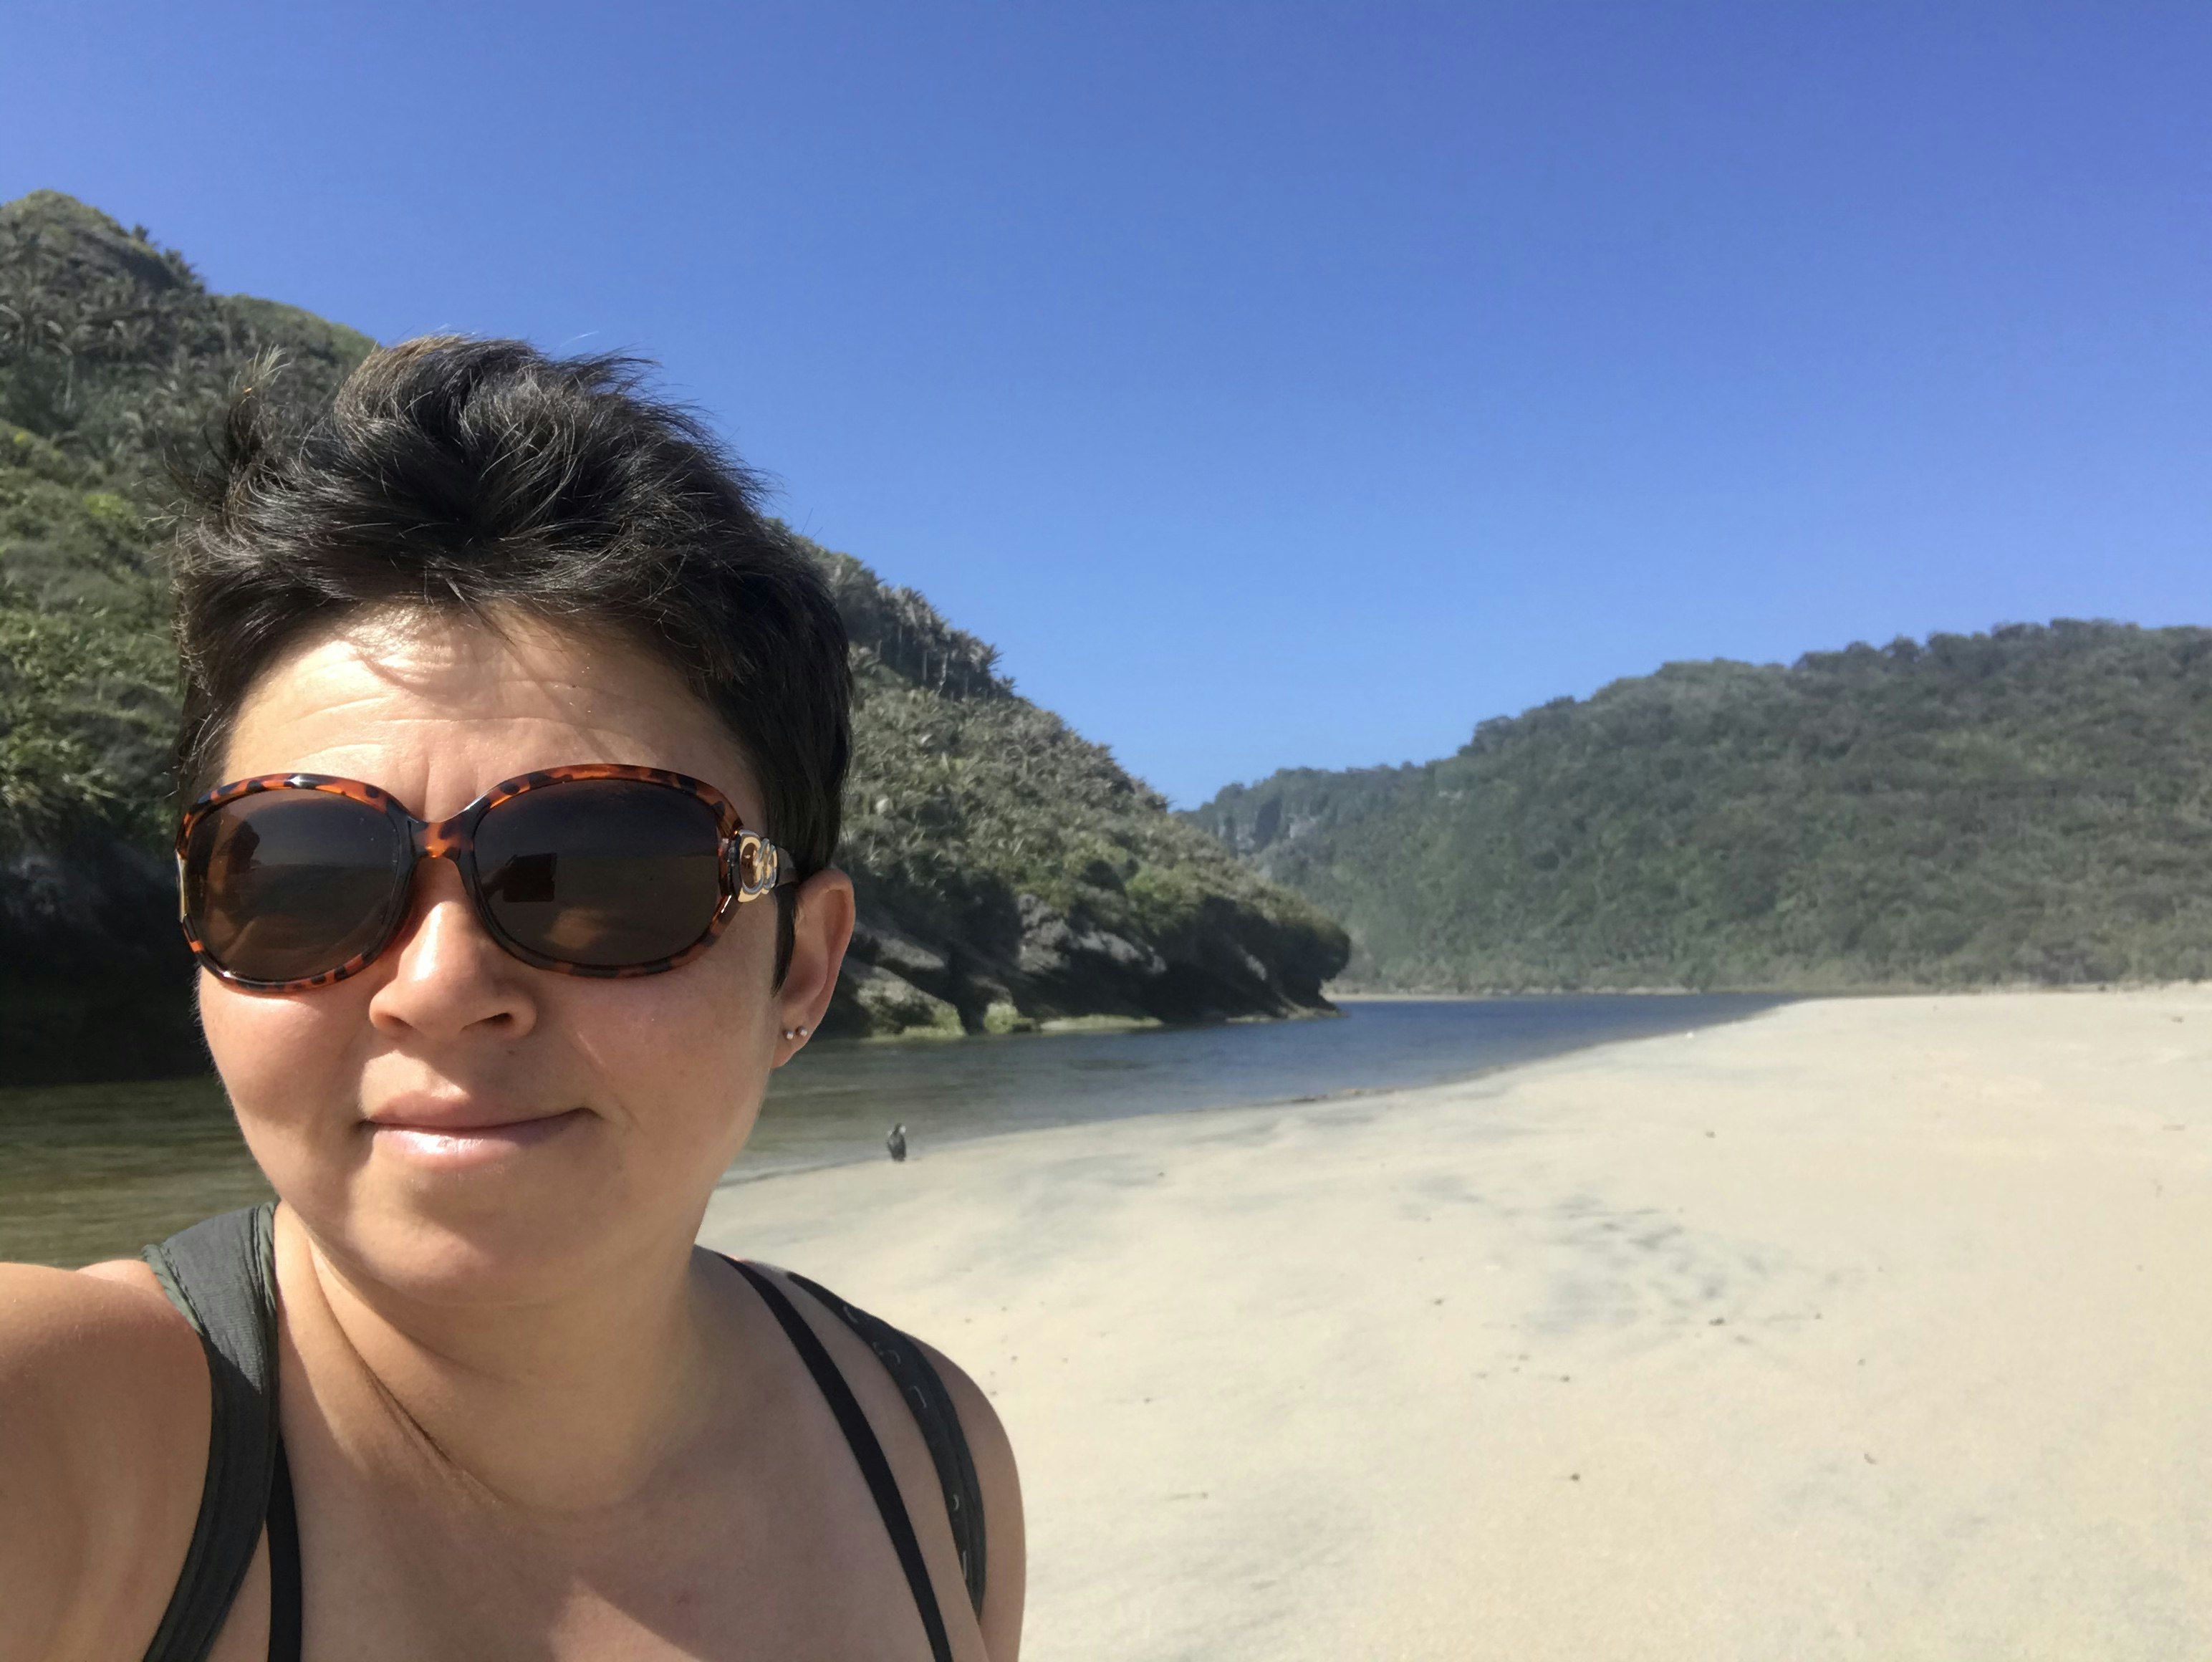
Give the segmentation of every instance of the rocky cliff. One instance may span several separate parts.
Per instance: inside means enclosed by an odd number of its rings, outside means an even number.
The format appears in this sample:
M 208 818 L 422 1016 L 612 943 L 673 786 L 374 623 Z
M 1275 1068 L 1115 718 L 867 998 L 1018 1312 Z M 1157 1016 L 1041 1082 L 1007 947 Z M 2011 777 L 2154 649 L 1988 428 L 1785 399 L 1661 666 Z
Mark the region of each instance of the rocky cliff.
M 0 207 L 0 1081 L 155 1075 L 204 1066 L 188 1004 L 188 966 L 176 933 L 165 831 L 173 807 L 163 768 L 175 694 L 161 550 L 165 447 L 190 443 L 246 362 L 272 347 L 289 358 L 295 396 L 323 398 L 373 343 L 295 307 L 208 292 L 185 260 L 70 198 L 44 192 Z M 1018 696 L 990 648 L 948 624 L 918 594 L 884 584 L 860 561 L 799 539 L 828 575 L 851 633 L 858 694 L 843 862 L 855 878 L 862 922 L 824 1032 L 860 1036 L 991 1033 L 1088 1019 L 1175 1022 L 1314 1011 L 1347 949 L 1344 934 L 1305 900 L 1258 877 L 1057 717 Z

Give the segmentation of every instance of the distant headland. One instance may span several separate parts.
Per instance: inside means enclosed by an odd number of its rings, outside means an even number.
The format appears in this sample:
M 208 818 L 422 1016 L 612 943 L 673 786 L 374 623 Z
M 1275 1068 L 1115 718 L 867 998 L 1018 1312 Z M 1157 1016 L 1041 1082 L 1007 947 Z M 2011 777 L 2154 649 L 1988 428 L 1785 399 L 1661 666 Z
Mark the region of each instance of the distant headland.
M 1355 943 L 1346 987 L 1510 991 L 1680 988 L 1820 992 L 2194 980 L 2212 977 L 2212 630 L 2065 620 L 1806 654 L 1790 666 L 1682 662 L 1480 726 L 1456 754 L 1425 764 L 1337 771 L 1293 770 L 1225 791 L 1186 816 L 1267 877 L 1295 888 L 1347 925 Z

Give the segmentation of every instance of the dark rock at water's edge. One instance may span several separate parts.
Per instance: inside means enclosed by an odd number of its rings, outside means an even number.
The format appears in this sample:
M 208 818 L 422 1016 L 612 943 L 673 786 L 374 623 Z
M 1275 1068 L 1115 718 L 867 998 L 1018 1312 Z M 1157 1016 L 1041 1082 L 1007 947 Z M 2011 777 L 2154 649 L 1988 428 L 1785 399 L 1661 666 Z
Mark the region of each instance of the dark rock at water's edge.
M 189 1072 L 204 1067 L 165 844 L 173 804 L 164 763 L 177 692 L 159 537 L 165 446 L 189 445 L 254 353 L 277 349 L 291 366 L 268 395 L 321 399 L 373 344 L 353 331 L 270 301 L 210 295 L 184 259 L 71 198 L 46 191 L 0 207 L 0 1084 Z M 1018 696 L 990 647 L 949 624 L 915 591 L 887 585 L 859 561 L 794 537 L 829 579 L 854 642 L 855 746 L 840 861 L 854 877 L 861 922 L 823 1032 L 873 1037 L 1012 1032 L 1081 1017 L 1184 1023 L 1327 1009 L 1320 989 L 1349 952 L 1344 932 L 1301 897 L 1260 878 L 1057 717 Z
M 0 858 L 0 1084 L 49 1084 L 82 1080 L 172 1077 L 206 1069 L 209 1063 L 191 1003 L 191 959 L 176 922 L 173 867 L 124 842 L 87 840 L 63 854 L 24 848 Z
M 923 943 L 874 913 L 857 928 L 824 1035 L 945 1035 L 1024 1031 L 1058 1020 L 1103 1016 L 1170 1024 L 1328 1011 L 1321 984 L 1341 962 L 1322 937 L 1277 929 L 1227 900 L 1187 928 L 1132 935 L 1072 919 L 1032 894 L 1015 896 L 1015 930 L 972 934 L 937 947 Z

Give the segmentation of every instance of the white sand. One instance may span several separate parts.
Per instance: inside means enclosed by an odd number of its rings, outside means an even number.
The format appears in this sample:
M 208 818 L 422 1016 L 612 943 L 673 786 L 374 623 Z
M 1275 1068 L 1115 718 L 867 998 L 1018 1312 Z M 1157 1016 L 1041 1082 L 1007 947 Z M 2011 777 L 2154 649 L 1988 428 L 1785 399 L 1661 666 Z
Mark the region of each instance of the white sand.
M 1030 1659 L 2202 1658 L 2212 1641 L 2212 989 L 2154 992 L 1836 1001 L 1794 1006 L 1733 1027 L 1612 1046 L 1455 1087 L 1018 1135 L 882 1164 L 752 1183 L 718 1196 L 703 1239 L 804 1269 L 946 1348 L 993 1394 L 1022 1458 L 1031 1521 Z

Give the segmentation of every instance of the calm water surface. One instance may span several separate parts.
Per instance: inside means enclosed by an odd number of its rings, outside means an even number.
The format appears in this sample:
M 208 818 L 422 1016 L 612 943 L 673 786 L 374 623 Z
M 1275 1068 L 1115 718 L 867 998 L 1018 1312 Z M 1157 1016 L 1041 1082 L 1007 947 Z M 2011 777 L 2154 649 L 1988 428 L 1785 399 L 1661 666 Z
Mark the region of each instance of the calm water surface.
M 1360 1001 L 1334 1019 L 1119 1033 L 1022 1036 L 930 1044 L 817 1044 L 775 1075 L 758 1129 L 725 1182 L 884 1155 L 883 1136 L 893 1121 L 904 1122 L 915 1158 L 950 1143 L 1016 1129 L 1437 1082 L 1615 1039 L 1705 1027 L 1755 1014 L 1783 1001 L 1753 995 L 1582 996 L 1450 1001 Z M 0 1090 L 0 1259 L 73 1265 L 126 1253 L 204 1216 L 269 1197 L 213 1079 Z

